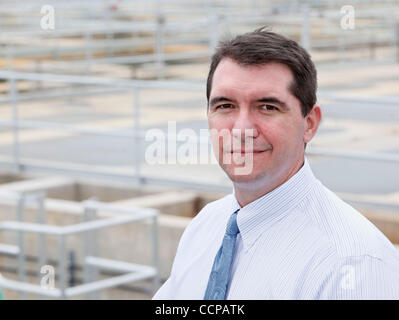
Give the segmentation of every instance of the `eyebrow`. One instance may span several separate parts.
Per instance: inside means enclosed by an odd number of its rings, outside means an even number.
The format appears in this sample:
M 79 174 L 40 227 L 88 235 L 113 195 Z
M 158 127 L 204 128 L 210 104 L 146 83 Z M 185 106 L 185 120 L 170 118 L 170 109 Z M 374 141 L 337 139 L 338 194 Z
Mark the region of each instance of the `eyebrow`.
M 254 100 L 253 102 L 264 103 L 271 103 L 275 104 L 279 106 L 283 109 L 285 110 L 289 110 L 288 106 L 284 102 L 279 99 L 275 97 L 262 97 L 262 98 Z M 218 96 L 213 98 L 210 100 L 209 106 L 213 106 L 218 103 L 221 102 L 236 102 L 235 100 L 222 96 Z
M 236 102 L 236 101 L 226 97 L 222 96 L 218 96 L 213 98 L 210 100 L 209 106 L 211 106 L 211 107 L 220 102 Z
M 285 110 L 289 110 L 288 106 L 282 101 L 275 97 L 265 97 L 258 99 L 253 102 L 267 103 L 271 103 L 275 104 L 279 106 L 283 109 Z

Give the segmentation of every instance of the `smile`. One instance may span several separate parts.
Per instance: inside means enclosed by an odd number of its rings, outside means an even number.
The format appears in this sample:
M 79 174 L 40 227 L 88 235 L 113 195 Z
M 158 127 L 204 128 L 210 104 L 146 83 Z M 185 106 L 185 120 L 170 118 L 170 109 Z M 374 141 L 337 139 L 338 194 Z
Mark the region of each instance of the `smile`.
M 243 155 L 248 154 L 259 154 L 263 153 L 267 151 L 269 151 L 272 149 L 268 149 L 264 150 L 243 150 L 231 151 L 232 154 L 239 154 Z

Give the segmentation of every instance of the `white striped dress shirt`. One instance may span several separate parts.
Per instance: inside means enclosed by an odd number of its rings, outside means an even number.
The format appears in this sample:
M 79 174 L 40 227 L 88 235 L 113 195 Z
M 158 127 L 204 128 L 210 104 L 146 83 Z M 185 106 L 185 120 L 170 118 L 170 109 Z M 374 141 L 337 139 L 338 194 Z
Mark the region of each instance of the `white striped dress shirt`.
M 237 218 L 239 230 L 226 299 L 399 299 L 399 253 L 386 237 L 369 221 L 360 213 L 340 199 L 315 178 L 306 159 L 302 168 L 284 184 L 240 209 Z M 240 207 L 233 193 L 206 205 L 190 223 L 182 235 L 177 251 L 170 276 L 152 299 L 203 299 L 215 256 L 222 242 L 228 220 L 232 213 Z

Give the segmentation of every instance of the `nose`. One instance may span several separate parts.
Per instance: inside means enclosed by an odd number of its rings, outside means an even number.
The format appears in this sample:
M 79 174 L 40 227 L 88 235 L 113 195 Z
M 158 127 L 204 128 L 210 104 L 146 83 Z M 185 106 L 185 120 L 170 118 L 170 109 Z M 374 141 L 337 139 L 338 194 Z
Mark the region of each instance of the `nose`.
M 241 109 L 237 115 L 236 119 L 235 119 L 233 127 L 232 134 L 235 139 L 239 139 L 243 142 L 245 142 L 245 140 L 250 138 L 255 139 L 259 134 L 259 130 L 258 132 L 255 120 L 248 110 L 249 109 Z

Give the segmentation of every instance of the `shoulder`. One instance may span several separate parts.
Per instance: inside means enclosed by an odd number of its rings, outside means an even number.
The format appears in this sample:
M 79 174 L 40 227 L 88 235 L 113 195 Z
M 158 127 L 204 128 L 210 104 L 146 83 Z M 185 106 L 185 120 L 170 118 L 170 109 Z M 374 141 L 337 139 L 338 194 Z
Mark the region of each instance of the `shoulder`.
M 328 241 L 331 246 L 335 248 L 336 255 L 343 258 L 353 256 L 369 256 L 384 260 L 388 257 L 399 262 L 399 254 L 387 237 L 360 212 L 344 201 L 323 185 L 320 182 L 317 187 L 312 190 L 312 194 L 301 205 L 306 212 L 313 225 L 324 235 L 324 240 Z
M 375 255 L 370 255 L 366 253 L 359 255 L 344 255 L 333 247 L 329 247 L 330 250 L 323 250 L 321 254 L 309 264 L 307 269 L 303 274 L 303 285 L 300 290 L 301 291 L 300 298 L 305 299 L 399 299 L 399 263 L 398 254 L 385 255 L 381 254 Z
M 311 299 L 362 299 L 399 298 L 399 252 L 380 230 L 376 227 L 361 213 L 340 198 L 320 183 L 305 200 L 301 205 L 301 211 L 305 211 L 310 225 L 314 230 L 314 237 L 319 237 L 318 250 L 317 258 L 308 265 L 303 292 L 304 297 Z
M 399 299 L 399 264 L 387 259 L 381 259 L 374 256 L 365 255 L 359 256 L 351 256 L 340 258 L 334 266 L 326 275 L 322 286 L 319 287 L 318 298 L 321 299 Z

